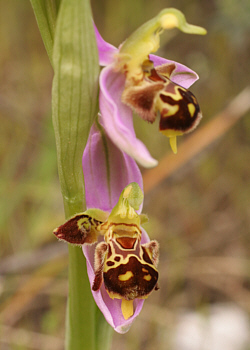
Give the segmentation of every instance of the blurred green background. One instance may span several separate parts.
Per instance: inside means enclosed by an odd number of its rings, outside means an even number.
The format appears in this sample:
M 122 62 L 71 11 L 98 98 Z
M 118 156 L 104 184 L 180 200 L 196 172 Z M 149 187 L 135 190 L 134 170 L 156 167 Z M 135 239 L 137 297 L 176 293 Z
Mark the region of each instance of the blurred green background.
M 51 231 L 65 220 L 57 173 L 55 145 L 51 117 L 51 86 L 53 74 L 29 1 L 12 0 L 0 1 L 0 161 L 1 166 L 0 185 L 1 192 L 0 209 L 0 300 L 0 348 L 5 350 L 28 349 L 63 349 L 64 321 L 67 292 L 67 245 L 57 242 Z M 142 312 L 126 335 L 115 334 L 112 349 L 126 350 L 177 349 L 172 341 L 183 310 L 209 316 L 211 308 L 215 305 L 230 305 L 238 308 L 248 318 L 250 311 L 250 237 L 249 233 L 250 215 L 249 197 L 250 155 L 250 124 L 248 112 L 226 133 L 218 140 L 182 166 L 146 194 L 144 209 L 150 219 L 147 230 L 151 238 L 159 240 L 161 249 L 160 270 L 160 290 L 152 294 L 145 304 Z M 174 30 L 161 36 L 161 47 L 158 54 L 186 65 L 197 72 L 201 78 L 191 89 L 198 99 L 204 115 L 201 125 L 205 125 L 227 106 L 249 83 L 250 71 L 250 0 L 216 0 L 204 1 L 194 0 L 156 1 L 136 0 L 93 0 L 92 5 L 95 22 L 104 39 L 117 46 L 137 27 L 155 15 L 164 7 L 176 7 L 184 13 L 189 23 L 205 27 L 209 33 L 205 36 L 187 35 Z M 135 118 L 138 137 L 144 140 L 152 154 L 159 160 L 170 152 L 168 141 L 157 132 L 157 124 L 151 126 Z M 243 349 L 250 349 L 250 341 L 246 342 Z M 178 139 L 179 146 L 188 136 Z

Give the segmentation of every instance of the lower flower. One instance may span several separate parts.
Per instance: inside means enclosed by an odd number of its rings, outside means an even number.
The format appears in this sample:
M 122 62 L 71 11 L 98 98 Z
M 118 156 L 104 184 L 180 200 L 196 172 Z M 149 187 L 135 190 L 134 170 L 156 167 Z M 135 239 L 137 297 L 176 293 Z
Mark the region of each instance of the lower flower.
M 158 260 L 158 243 L 150 240 L 146 232 L 141 225 L 148 220 L 146 216 L 141 214 L 143 198 L 142 185 L 142 177 L 136 162 L 129 156 L 116 147 L 108 137 L 103 133 L 101 128 L 98 124 L 94 124 L 91 130 L 86 148 L 83 157 L 83 167 L 87 210 L 83 213 L 78 214 L 56 229 L 54 233 L 58 238 L 77 245 L 81 245 L 87 262 L 87 269 L 93 296 L 98 306 L 109 324 L 119 333 L 125 333 L 141 310 L 145 299 L 154 290 L 158 288 L 157 284 L 158 276 L 157 266 Z
M 118 328 L 120 332 L 124 331 L 141 309 L 142 305 L 141 301 L 148 297 L 151 292 L 158 289 L 158 273 L 157 269 L 159 253 L 159 248 L 158 244 L 155 240 L 149 241 L 144 231 L 144 239 L 146 243 L 142 242 L 142 232 L 141 224 L 147 220 L 146 216 L 138 214 L 135 210 L 139 210 L 143 197 L 142 191 L 137 183 L 131 183 L 122 191 L 118 202 L 112 210 L 110 214 L 99 209 L 90 209 L 73 217 L 64 224 L 54 230 L 54 234 L 59 238 L 73 244 L 83 245 L 90 244 L 95 244 L 95 248 L 90 251 L 84 249 L 86 258 L 92 256 L 92 261 L 88 259 L 88 265 L 91 265 L 90 280 L 93 293 L 99 293 L 98 303 L 105 316 L 107 321 L 111 323 L 109 317 L 111 314 L 113 321 L 116 317 L 121 318 L 121 313 L 125 322 Z M 109 310 L 108 313 L 104 311 L 103 302 Z M 107 292 L 103 294 L 102 286 Z M 93 255 L 94 257 L 94 270 L 93 267 Z

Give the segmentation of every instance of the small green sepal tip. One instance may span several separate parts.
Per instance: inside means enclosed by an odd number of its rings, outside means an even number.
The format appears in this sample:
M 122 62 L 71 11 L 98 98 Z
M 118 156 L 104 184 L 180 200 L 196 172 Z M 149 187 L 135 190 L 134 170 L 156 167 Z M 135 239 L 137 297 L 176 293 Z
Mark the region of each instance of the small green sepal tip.
M 143 193 L 141 189 L 137 183 L 134 182 L 129 184 L 129 185 L 125 187 L 120 196 L 118 202 L 113 209 L 109 217 L 108 221 L 119 221 L 122 219 L 127 222 L 133 221 L 138 221 L 138 225 L 140 222 L 140 217 L 135 210 L 139 210 L 141 203 L 142 205 L 143 199 Z

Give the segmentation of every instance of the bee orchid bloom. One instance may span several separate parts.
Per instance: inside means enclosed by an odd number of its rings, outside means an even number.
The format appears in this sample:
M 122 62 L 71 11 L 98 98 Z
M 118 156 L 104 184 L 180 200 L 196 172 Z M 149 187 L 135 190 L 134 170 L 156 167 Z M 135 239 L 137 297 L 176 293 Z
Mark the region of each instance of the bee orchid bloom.
M 73 244 L 82 245 L 83 252 L 86 258 L 88 275 L 93 296 L 98 306 L 109 324 L 119 333 L 124 333 L 128 331 L 133 321 L 140 312 L 145 299 L 154 289 L 158 289 L 157 284 L 158 243 L 150 240 L 146 232 L 141 226 L 148 218 L 141 213 L 143 199 L 141 174 L 135 160 L 116 147 L 110 139 L 104 134 L 99 124 L 93 124 L 83 156 L 83 168 L 85 183 L 85 189 L 87 209 L 84 213 L 79 213 L 58 228 L 53 231 L 58 238 Z
M 200 34 L 206 34 L 205 29 L 187 23 L 183 14 L 175 9 L 165 9 L 154 18 L 143 25 L 128 38 L 118 49 L 103 40 L 96 27 L 95 30 L 99 55 L 99 64 L 104 67 L 100 75 L 100 109 L 101 113 L 100 122 L 111 139 L 120 149 L 128 154 L 144 167 L 154 167 L 158 162 L 152 158 L 145 145 L 136 137 L 133 125 L 133 111 L 137 113 L 141 118 L 151 123 L 155 121 L 156 117 L 160 116 L 160 131 L 170 139 L 170 144 L 173 151 L 177 153 L 176 137 L 194 129 L 201 119 L 201 113 L 195 96 L 187 89 L 198 79 L 198 75 L 186 66 L 176 62 L 152 55 L 159 47 L 159 37 L 164 29 L 178 28 L 185 33 Z

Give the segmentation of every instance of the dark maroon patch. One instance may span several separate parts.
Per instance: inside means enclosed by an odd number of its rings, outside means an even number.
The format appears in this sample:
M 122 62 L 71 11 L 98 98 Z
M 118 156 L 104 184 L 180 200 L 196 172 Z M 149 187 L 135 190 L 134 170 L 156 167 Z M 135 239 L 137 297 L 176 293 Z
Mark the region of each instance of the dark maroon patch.
M 94 291 L 98 291 L 100 288 L 103 281 L 103 276 L 102 272 L 97 272 L 99 273 L 95 274 L 95 278 L 92 286 L 92 290 Z
M 73 244 L 77 244 L 81 245 L 85 243 L 88 243 L 88 234 L 90 233 L 91 229 L 91 219 L 92 218 L 87 215 L 83 214 L 78 214 L 56 229 L 53 232 L 59 240 L 60 239 L 61 239 Z M 79 229 L 78 224 L 78 220 L 85 218 L 86 218 L 86 223 L 88 223 L 88 227 L 87 228 L 83 226 Z
M 164 83 L 165 81 L 166 80 L 159 75 L 157 73 L 156 69 L 151 69 L 149 77 L 148 77 L 151 81 L 156 82 L 162 82 Z
M 151 258 L 150 258 L 148 253 L 146 249 L 144 248 L 146 247 L 141 246 L 141 247 L 143 251 L 143 260 L 148 263 L 151 264 L 153 264 Z
M 115 263 L 112 261 L 107 261 L 107 263 L 106 263 L 108 267 L 109 265 L 109 267 L 114 265 Z
M 156 291 L 160 289 L 159 285 L 158 284 L 157 282 L 156 285 L 154 289 Z

